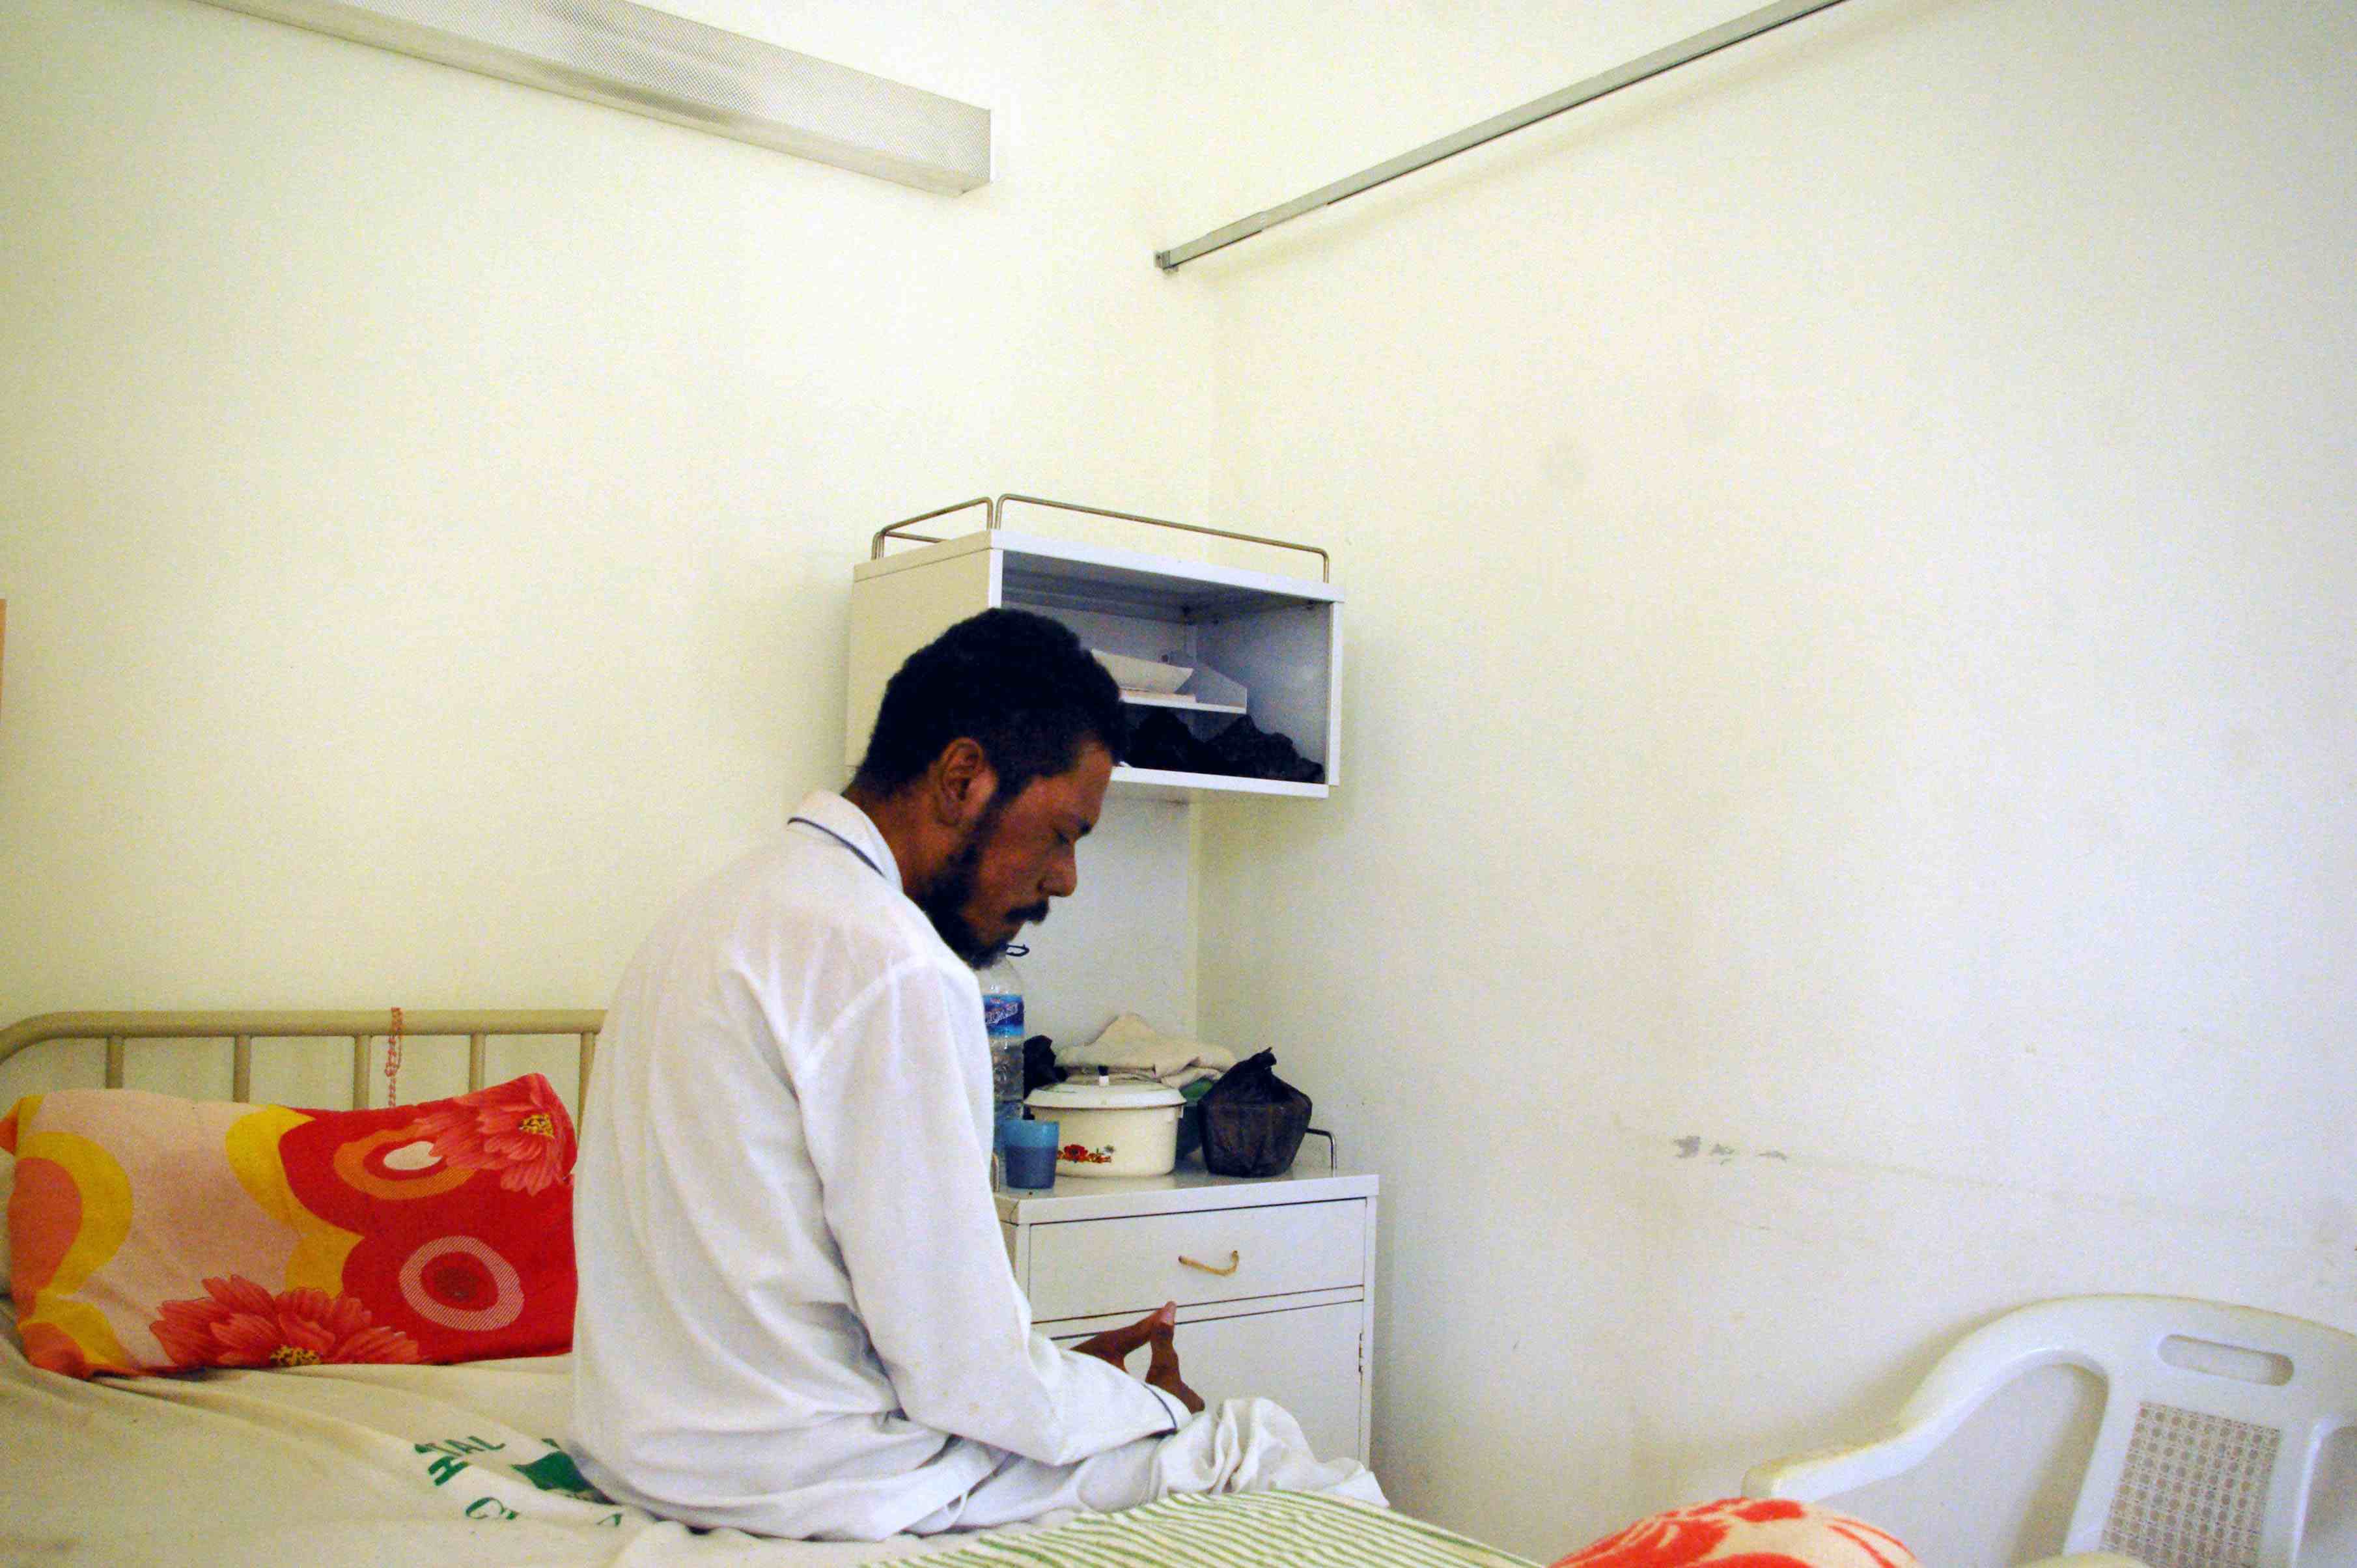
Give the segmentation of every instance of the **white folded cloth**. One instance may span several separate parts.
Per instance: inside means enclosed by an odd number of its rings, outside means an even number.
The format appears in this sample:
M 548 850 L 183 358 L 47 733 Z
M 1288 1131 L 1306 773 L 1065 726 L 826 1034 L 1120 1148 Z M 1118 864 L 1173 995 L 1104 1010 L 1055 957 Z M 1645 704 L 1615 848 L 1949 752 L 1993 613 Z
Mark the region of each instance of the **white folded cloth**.
M 1223 1072 L 1236 1064 L 1233 1053 L 1219 1046 L 1162 1034 L 1136 1014 L 1120 1015 L 1087 1045 L 1057 1047 L 1055 1053 L 1059 1065 L 1070 1069 L 1098 1067 L 1151 1077 L 1177 1088 Z

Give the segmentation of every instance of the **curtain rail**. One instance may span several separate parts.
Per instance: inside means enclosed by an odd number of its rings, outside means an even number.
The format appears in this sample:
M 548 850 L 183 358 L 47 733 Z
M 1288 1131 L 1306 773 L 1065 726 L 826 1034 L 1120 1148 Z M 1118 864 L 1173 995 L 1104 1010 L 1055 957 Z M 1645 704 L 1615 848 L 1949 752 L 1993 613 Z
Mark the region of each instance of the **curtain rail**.
M 1664 73 L 1842 2 L 1838 0 L 1782 0 L 1400 156 L 1155 255 L 1157 265 L 1166 272 L 1277 226 L 1636 83 Z

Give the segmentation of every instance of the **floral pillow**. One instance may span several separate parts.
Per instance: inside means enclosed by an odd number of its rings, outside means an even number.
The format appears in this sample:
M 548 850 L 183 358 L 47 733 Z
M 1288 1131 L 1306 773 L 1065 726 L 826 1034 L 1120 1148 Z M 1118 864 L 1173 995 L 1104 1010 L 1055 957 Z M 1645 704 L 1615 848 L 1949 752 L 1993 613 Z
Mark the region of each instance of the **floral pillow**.
M 1728 1498 L 1652 1516 L 1559 1561 L 1553 1568 L 1675 1568 L 1716 1564 L 1725 1568 L 1918 1568 L 1917 1559 L 1894 1537 L 1847 1516 L 1790 1499 Z
M 10 1251 L 5 1216 L 7 1202 L 14 1190 L 14 1154 L 0 1148 L 0 1294 L 7 1294 L 10 1289 Z
M 570 1225 L 574 1125 L 548 1081 L 534 1076 L 419 1106 L 333 1112 L 190 1101 L 130 1090 L 73 1090 L 21 1099 L 0 1122 L 0 1148 L 16 1156 L 7 1219 L 18 1330 L 33 1364 L 72 1376 L 357 1362 L 436 1363 L 561 1351 L 569 1346 L 576 1287 Z

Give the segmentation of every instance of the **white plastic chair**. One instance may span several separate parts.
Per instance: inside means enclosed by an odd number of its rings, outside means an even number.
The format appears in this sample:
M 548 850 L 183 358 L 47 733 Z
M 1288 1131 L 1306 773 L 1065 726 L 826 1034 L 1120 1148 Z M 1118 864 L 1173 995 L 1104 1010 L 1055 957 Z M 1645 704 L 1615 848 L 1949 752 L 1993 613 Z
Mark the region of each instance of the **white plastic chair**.
M 1940 1359 L 1884 1434 L 1862 1444 L 1817 1449 L 1757 1466 L 1744 1477 L 1747 1495 L 1813 1501 L 1898 1475 L 1921 1461 L 1995 1391 L 2022 1374 L 2057 1363 L 2088 1369 L 2105 1382 L 2104 1414 L 2061 1556 L 2029 1568 L 2141 1563 L 2152 1568 L 2292 1568 L 2319 1452 L 2336 1432 L 2357 1425 L 2357 1337 L 2322 1325 L 2264 1311 L 2185 1298 L 2121 1295 L 2064 1298 L 2019 1308 L 1963 1338 Z

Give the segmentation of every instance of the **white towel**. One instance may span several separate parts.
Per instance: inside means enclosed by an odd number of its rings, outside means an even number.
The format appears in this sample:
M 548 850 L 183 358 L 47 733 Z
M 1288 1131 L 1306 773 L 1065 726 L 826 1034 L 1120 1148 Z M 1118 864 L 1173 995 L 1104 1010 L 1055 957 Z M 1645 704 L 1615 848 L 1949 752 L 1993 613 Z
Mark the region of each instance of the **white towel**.
M 1207 1043 L 1164 1035 L 1137 1015 L 1125 1014 L 1118 1016 L 1088 1045 L 1056 1047 L 1058 1064 L 1070 1069 L 1100 1067 L 1148 1076 L 1179 1087 L 1234 1067 L 1236 1058 L 1230 1050 Z

